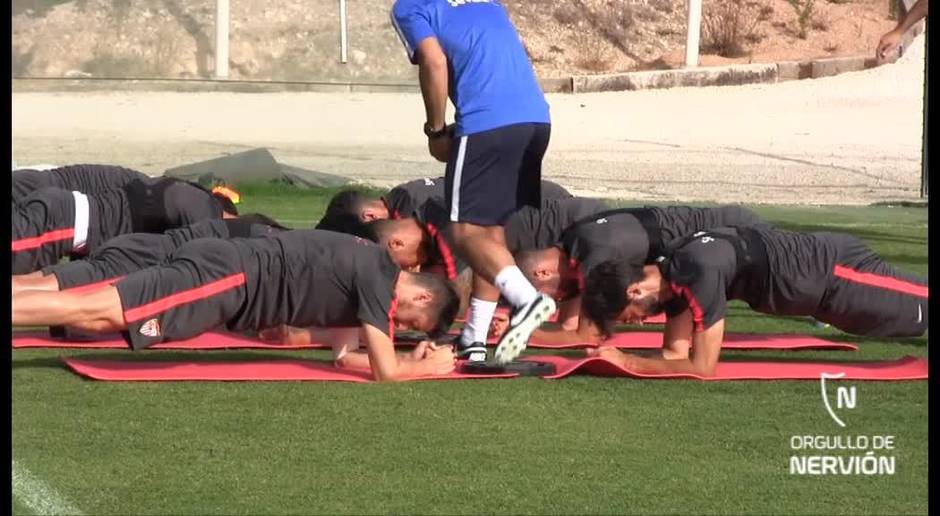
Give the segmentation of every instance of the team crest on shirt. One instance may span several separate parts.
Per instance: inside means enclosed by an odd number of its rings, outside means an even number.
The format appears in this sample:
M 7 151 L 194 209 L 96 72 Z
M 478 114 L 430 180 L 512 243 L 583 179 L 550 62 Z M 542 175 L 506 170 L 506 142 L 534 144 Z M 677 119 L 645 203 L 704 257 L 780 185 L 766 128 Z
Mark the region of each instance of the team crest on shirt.
M 139 333 L 145 336 L 152 337 L 158 337 L 161 335 L 160 331 L 160 327 L 158 319 L 154 318 L 145 322 L 139 329 Z
M 435 184 L 435 182 L 430 178 L 424 178 L 424 182 L 425 186 L 434 186 Z

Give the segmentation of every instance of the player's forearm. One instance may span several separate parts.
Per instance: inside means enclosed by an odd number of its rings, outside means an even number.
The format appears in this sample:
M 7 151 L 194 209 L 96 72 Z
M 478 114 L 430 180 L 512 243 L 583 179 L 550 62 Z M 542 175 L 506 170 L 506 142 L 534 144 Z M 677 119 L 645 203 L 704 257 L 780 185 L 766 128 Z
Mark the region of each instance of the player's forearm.
M 912 7 L 910 11 L 900 20 L 896 29 L 895 30 L 902 34 L 907 31 L 915 24 L 922 19 L 926 17 L 928 8 L 927 4 L 927 0 L 918 0 Z
M 702 368 L 692 360 L 688 359 L 676 359 L 672 360 L 661 358 L 642 358 L 634 357 L 633 361 L 633 365 L 630 370 L 637 373 L 648 374 L 693 374 L 701 376 L 711 376 L 714 371 L 707 371 Z
M 438 129 L 446 126 L 446 107 L 448 95 L 448 73 L 446 59 L 429 59 L 419 64 L 419 80 L 426 111 L 426 121 L 432 129 Z
M 371 370 L 371 365 L 368 354 L 364 351 L 360 350 L 356 350 L 347 353 L 334 361 L 336 366 L 343 369 L 362 370 Z
M 347 353 L 334 361 L 336 366 L 341 368 L 348 369 L 367 370 L 371 369 L 371 365 L 367 351 L 363 350 L 355 350 Z M 415 361 L 415 359 L 410 353 L 402 352 L 395 352 L 399 362 L 408 361 Z

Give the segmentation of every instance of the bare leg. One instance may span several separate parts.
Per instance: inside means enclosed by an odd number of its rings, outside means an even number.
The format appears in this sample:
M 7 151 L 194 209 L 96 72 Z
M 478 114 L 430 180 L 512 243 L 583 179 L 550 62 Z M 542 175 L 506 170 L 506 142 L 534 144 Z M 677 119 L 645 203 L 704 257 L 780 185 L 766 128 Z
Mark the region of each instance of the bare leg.
M 506 247 L 504 229 L 500 226 L 480 226 L 468 223 L 458 223 L 453 223 L 454 235 L 457 249 L 460 254 L 476 273 L 492 285 L 497 274 L 505 268 L 515 265 L 515 261 Z
M 67 291 L 55 292 L 28 290 L 14 295 L 12 301 L 12 325 L 17 326 L 50 326 L 55 325 L 70 326 L 89 331 L 113 331 L 126 329 L 121 301 L 116 287 L 111 286 L 88 293 L 75 294 Z
M 11 282 L 12 288 L 12 292 L 14 295 L 21 291 L 28 290 L 55 291 L 59 291 L 59 284 L 57 278 L 54 274 L 43 276 L 40 274 L 32 273 L 27 275 L 14 275 Z

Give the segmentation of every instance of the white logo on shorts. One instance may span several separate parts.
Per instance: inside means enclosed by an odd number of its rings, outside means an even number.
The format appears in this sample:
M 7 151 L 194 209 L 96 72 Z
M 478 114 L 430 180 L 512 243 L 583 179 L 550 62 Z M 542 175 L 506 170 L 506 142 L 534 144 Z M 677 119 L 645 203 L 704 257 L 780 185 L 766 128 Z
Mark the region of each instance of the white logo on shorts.
M 595 221 L 597 225 L 598 224 L 603 224 L 608 222 L 609 221 L 605 218 L 600 218 Z
M 154 318 L 147 321 L 141 326 L 139 330 L 140 334 L 150 337 L 160 337 L 160 327 L 158 319 Z
M 435 182 L 430 178 L 424 178 L 425 187 L 426 186 L 434 186 L 435 184 Z
M 917 322 L 918 324 L 922 322 L 922 307 L 919 303 L 918 306 L 918 311 Z

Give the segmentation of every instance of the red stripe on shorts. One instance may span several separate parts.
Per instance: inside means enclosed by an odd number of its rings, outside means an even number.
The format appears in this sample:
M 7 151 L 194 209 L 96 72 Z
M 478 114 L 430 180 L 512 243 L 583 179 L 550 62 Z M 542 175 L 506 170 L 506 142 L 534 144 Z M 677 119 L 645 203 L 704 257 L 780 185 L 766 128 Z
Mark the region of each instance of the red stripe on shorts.
M 78 286 L 63 290 L 70 293 L 83 293 L 92 291 L 109 286 L 123 278 L 125 276 L 119 276 L 101 281 Z
M 246 283 L 246 277 L 244 273 L 238 273 L 206 284 L 201 286 L 179 292 L 156 300 L 141 306 L 125 311 L 124 316 L 126 322 L 131 323 L 171 309 L 181 305 L 208 298 L 240 286 Z
M 928 287 L 895 278 L 870 273 L 860 272 L 845 266 L 835 265 L 833 272 L 836 277 L 852 282 L 899 292 L 919 297 L 928 298 Z
M 30 237 L 12 241 L 12 252 L 18 252 L 37 248 L 45 244 L 62 240 L 70 240 L 74 238 L 74 228 L 66 228 L 47 232 L 35 237 Z

